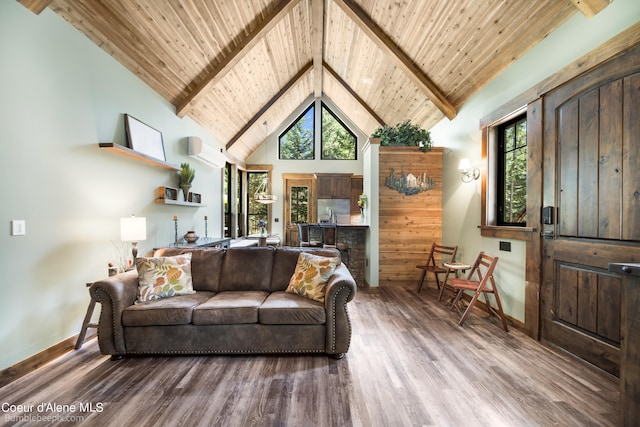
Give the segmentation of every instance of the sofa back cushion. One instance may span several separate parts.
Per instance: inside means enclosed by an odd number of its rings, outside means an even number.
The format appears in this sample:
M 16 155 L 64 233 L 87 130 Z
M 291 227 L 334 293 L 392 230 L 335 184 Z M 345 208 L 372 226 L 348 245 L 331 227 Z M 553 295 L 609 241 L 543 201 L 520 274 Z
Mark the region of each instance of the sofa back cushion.
M 234 290 L 243 291 L 264 291 L 269 292 L 271 280 L 275 249 L 271 247 L 238 247 L 227 249 L 221 271 L 219 291 L 230 291 Z
M 220 248 L 162 248 L 155 251 L 154 256 L 173 256 L 186 253 L 192 253 L 191 265 L 191 269 L 193 288 L 196 291 L 202 291 L 219 292 L 222 265 L 225 254 L 225 250 Z
M 271 280 L 271 292 L 280 291 L 285 291 L 289 284 L 290 279 L 295 271 L 300 252 L 307 252 L 315 255 L 329 257 L 340 257 L 340 252 L 336 249 L 327 248 L 289 247 L 278 247 L 275 252 Z

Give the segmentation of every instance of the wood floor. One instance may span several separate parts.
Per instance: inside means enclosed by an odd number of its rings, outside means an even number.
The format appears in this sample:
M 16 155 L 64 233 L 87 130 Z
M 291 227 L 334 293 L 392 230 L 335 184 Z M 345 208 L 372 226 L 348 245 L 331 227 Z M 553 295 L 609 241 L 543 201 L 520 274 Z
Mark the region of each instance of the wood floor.
M 477 313 L 469 318 L 463 327 L 456 326 L 458 315 L 437 302 L 431 287 L 417 294 L 414 287 L 392 286 L 373 291 L 361 291 L 349 306 L 353 325 L 352 347 L 345 358 L 337 361 L 324 356 L 257 356 L 139 357 L 113 362 L 100 354 L 95 340 L 36 371 L 0 389 L 0 425 L 53 425 L 136 426 L 405 426 L 615 426 L 619 421 L 619 393 L 617 379 L 543 346 L 513 329 L 506 334 L 494 319 Z M 54 408 L 38 412 L 38 404 L 67 405 L 66 411 L 56 412 Z M 7 410 L 6 404 L 35 406 L 24 412 Z

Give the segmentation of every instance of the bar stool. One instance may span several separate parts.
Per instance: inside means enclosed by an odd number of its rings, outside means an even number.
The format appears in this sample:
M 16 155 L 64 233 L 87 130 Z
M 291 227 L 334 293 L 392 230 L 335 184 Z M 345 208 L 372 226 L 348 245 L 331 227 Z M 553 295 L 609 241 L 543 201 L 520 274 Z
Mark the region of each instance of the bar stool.
M 341 254 L 341 257 L 345 265 L 348 266 L 349 262 L 349 247 L 345 244 L 338 241 L 338 229 L 336 224 L 321 224 L 323 241 L 323 248 L 333 248 L 338 249 Z
M 306 223 L 297 223 L 298 230 L 298 234 L 299 244 L 300 247 L 312 247 L 310 246 L 316 247 L 322 245 L 321 240 L 311 240 L 311 226 Z
M 88 328 L 96 328 L 97 330 L 98 325 L 91 322 L 91 319 L 96 305 L 96 301 L 92 296 L 84 319 L 80 333 L 79 333 L 75 348 L 77 350 L 81 348 L 85 340 L 86 334 Z M 86 284 L 87 289 L 94 283 L 90 282 Z

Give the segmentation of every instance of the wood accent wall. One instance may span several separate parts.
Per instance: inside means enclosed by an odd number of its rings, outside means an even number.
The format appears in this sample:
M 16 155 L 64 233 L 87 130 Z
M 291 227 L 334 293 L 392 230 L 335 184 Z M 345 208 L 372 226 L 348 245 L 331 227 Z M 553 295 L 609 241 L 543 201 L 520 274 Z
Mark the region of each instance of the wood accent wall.
M 425 154 L 415 147 L 380 147 L 379 162 L 379 282 L 381 286 L 417 282 L 419 275 L 415 265 L 424 263 L 433 242 L 442 242 L 442 166 L 443 148 L 434 148 Z M 435 181 L 435 188 L 415 195 L 408 196 L 385 186 L 386 180 L 390 175 L 393 167 L 399 176 L 403 171 L 417 175 L 425 173 Z

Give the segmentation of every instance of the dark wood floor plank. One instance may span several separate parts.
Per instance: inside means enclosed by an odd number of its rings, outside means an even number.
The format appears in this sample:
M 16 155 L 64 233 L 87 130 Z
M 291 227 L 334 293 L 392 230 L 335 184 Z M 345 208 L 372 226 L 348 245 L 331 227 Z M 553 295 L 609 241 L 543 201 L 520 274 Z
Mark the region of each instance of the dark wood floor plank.
M 336 360 L 320 355 L 135 357 L 113 362 L 100 354 L 95 340 L 90 341 L 80 350 L 69 353 L 32 373 L 0 389 L 0 401 L 12 404 L 32 404 L 45 403 L 102 405 L 102 412 L 32 413 L 0 413 L 0 425 L 52 425 L 31 420 L 16 421 L 15 416 L 75 416 L 83 419 L 58 423 L 67 426 L 159 425 L 292 426 L 519 426 L 584 425 L 615 426 L 618 421 L 619 392 L 617 379 L 530 339 L 516 330 L 505 333 L 496 319 L 478 311 L 468 318 L 463 327 L 456 326 L 460 315 L 438 301 L 433 287 L 416 294 L 414 287 L 396 286 L 361 292 L 349 306 L 353 325 L 352 347 L 344 359 Z

